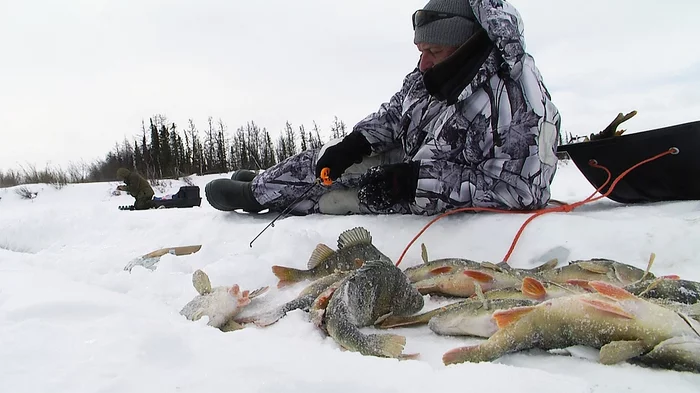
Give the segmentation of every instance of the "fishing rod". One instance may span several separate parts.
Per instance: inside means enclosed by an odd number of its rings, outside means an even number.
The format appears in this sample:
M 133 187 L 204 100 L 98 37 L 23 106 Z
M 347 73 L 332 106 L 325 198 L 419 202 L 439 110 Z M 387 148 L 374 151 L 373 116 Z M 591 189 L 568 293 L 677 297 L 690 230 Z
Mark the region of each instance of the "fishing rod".
M 252 248 L 254 241 L 258 239 L 262 234 L 266 230 L 270 227 L 274 227 L 274 222 L 282 217 L 287 215 L 293 208 L 297 204 L 302 200 L 304 196 L 310 192 L 316 185 L 322 184 L 325 186 L 331 186 L 333 182 L 330 177 L 330 168 L 326 167 L 321 170 L 320 178 L 316 178 L 314 182 L 298 197 L 289 205 L 276 217 L 272 221 L 250 242 L 249 246 Z

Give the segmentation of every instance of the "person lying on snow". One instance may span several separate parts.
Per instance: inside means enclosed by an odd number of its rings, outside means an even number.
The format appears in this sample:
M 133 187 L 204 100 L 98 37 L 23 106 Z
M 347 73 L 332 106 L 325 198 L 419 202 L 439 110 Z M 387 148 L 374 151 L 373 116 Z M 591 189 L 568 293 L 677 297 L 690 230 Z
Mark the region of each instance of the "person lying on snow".
M 137 210 L 143 210 L 155 207 L 153 199 L 155 193 L 148 181 L 136 172 L 134 170 L 133 172 L 125 168 L 118 168 L 116 175 L 117 179 L 124 182 L 126 185 L 119 185 L 116 189 L 126 192 L 135 198 L 134 209 Z
M 239 209 L 250 212 L 258 212 L 264 209 L 281 210 L 300 199 L 291 212 L 295 214 L 437 214 L 459 207 L 484 207 L 525 210 L 544 208 L 550 199 L 550 188 L 557 166 L 556 148 L 560 126 L 560 115 L 550 96 L 532 56 L 525 52 L 522 21 L 518 12 L 511 4 L 501 0 L 430 0 L 425 7 L 413 13 L 414 42 L 421 54 L 418 66 L 404 78 L 402 88 L 374 113 L 357 123 L 346 137 L 330 142 L 321 148 L 308 150 L 291 157 L 257 175 L 248 171 L 238 171 L 229 179 L 216 179 L 206 185 L 205 192 L 209 203 L 216 209 L 227 211 Z M 330 168 L 331 187 L 319 184 L 308 190 L 319 177 L 323 168 Z

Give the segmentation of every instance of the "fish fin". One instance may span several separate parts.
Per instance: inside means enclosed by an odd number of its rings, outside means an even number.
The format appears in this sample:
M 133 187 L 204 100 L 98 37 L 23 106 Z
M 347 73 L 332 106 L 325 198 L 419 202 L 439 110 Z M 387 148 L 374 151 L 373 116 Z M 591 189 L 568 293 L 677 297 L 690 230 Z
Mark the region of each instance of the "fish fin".
M 407 340 L 404 336 L 393 334 L 372 334 L 368 336 L 368 346 L 372 348 L 374 352 L 390 358 L 397 358 L 401 355 Z
M 577 263 L 578 266 L 583 269 L 590 272 L 601 274 L 605 274 L 609 272 L 609 268 L 606 266 L 594 263 L 595 262 L 583 261 L 585 262 L 581 262 Z
M 672 274 L 670 275 L 666 275 L 659 277 L 659 278 L 671 280 L 679 280 L 681 279 L 679 275 Z
M 266 286 L 259 288 L 249 293 L 248 297 L 251 299 L 252 299 L 261 295 L 265 293 L 269 290 L 269 286 Z
M 385 320 L 393 315 L 393 312 L 388 312 L 388 313 L 381 316 L 377 318 L 373 325 L 376 325 L 381 323 Z
M 228 332 L 243 329 L 244 327 L 233 319 L 230 319 L 230 320 L 220 327 L 218 328 L 223 332 Z
M 591 281 L 587 284 L 590 286 L 596 291 L 601 294 L 616 300 L 636 299 L 637 297 L 629 292 L 623 288 L 605 282 L 599 281 Z
M 444 354 L 442 358 L 444 365 L 448 365 L 461 363 L 466 362 L 478 362 L 482 359 L 478 359 L 478 355 L 479 345 L 473 345 L 471 346 L 466 346 L 452 349 Z
M 521 292 L 526 296 L 538 300 L 542 300 L 546 298 L 547 293 L 546 289 L 542 283 L 538 280 L 531 277 L 525 277 L 522 283 Z
M 204 271 L 197 269 L 193 274 L 192 278 L 192 282 L 194 287 L 200 295 L 204 295 L 210 293 L 212 288 L 208 275 Z
M 614 315 L 630 319 L 634 319 L 635 317 L 616 304 L 611 303 L 599 300 L 591 299 L 578 299 L 583 303 L 588 305 L 600 311 L 609 313 Z
M 420 353 L 414 353 L 412 354 L 402 354 L 397 357 L 398 360 L 416 360 L 420 358 Z
M 474 285 L 475 294 L 472 296 L 476 296 L 477 299 L 482 302 L 484 309 L 489 310 L 490 306 L 490 302 L 485 296 L 480 284 L 477 282 L 475 282 Z
M 427 324 L 431 318 L 437 314 L 440 309 L 436 309 L 428 312 L 416 315 L 410 316 L 391 316 L 385 319 L 375 327 L 382 329 L 386 329 L 395 327 L 408 326 Z
M 431 293 L 438 289 L 438 286 L 432 280 L 423 280 L 412 284 L 415 289 L 422 295 L 426 295 Z M 429 282 L 425 284 L 425 281 Z
M 320 242 L 313 251 L 307 264 L 307 269 L 312 269 L 321 264 L 329 258 L 333 256 L 336 252 L 326 245 Z
M 484 268 L 489 269 L 500 272 L 503 272 L 504 270 L 503 268 L 491 262 L 481 262 L 481 266 Z
M 427 264 L 428 262 L 428 257 L 427 248 L 424 243 L 421 243 L 421 256 L 423 263 Z
M 370 233 L 365 228 L 359 227 L 354 228 L 344 232 L 339 236 L 337 244 L 339 250 L 343 248 L 348 247 L 353 245 L 366 244 L 372 244 L 372 239 Z
M 344 282 L 344 279 L 333 284 L 327 288 L 322 293 L 318 295 L 312 304 L 309 308 L 309 318 L 311 322 L 322 330 L 327 333 L 325 326 L 325 311 L 335 291 L 340 287 L 340 283 Z
M 530 269 L 529 270 L 529 271 L 537 273 L 541 273 L 541 272 L 554 269 L 558 264 L 559 260 L 556 258 L 554 258 L 534 268 Z
M 493 313 L 492 317 L 496 322 L 499 329 L 507 326 L 511 324 L 516 322 L 524 316 L 535 309 L 535 306 L 524 306 L 522 307 L 515 307 L 510 309 L 504 310 L 498 310 Z
M 486 283 L 492 282 L 495 279 L 492 275 L 478 271 L 474 270 L 464 270 L 463 273 L 464 274 L 473 279 L 479 282 Z
M 594 292 L 595 290 L 591 285 L 590 287 L 590 282 L 589 280 L 579 279 L 569 279 L 564 283 L 568 284 L 582 288 L 590 292 Z
M 642 341 L 638 341 L 614 341 L 602 346 L 600 350 L 600 363 L 607 365 L 617 364 L 640 355 L 646 352 L 646 348 Z
M 290 285 L 303 280 L 305 272 L 301 270 L 280 266 L 272 266 L 272 271 L 275 276 L 280 280 L 277 287 L 280 288 Z
M 642 276 L 638 281 L 640 282 L 644 280 L 650 273 L 651 268 L 655 260 L 656 256 L 656 254 L 652 252 L 650 255 L 646 269 Z
M 442 266 L 444 267 L 439 267 L 431 270 L 430 273 L 430 274 L 435 275 L 437 275 L 451 272 L 453 269 L 453 267 L 449 266 Z

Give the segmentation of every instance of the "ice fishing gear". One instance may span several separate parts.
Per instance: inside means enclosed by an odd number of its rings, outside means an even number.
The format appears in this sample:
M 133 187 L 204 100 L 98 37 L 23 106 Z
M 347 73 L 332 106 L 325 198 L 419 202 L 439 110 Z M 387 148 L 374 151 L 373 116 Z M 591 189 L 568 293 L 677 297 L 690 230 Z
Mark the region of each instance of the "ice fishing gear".
M 330 177 L 330 168 L 324 167 L 321 172 L 320 178 L 318 178 L 297 198 L 290 204 L 276 217 L 272 221 L 250 242 L 249 246 L 252 248 L 253 243 L 266 230 L 270 227 L 274 227 L 275 222 L 282 217 L 286 217 L 296 204 L 303 200 L 304 196 L 310 192 L 313 188 L 319 184 L 326 186 L 331 186 L 333 182 Z

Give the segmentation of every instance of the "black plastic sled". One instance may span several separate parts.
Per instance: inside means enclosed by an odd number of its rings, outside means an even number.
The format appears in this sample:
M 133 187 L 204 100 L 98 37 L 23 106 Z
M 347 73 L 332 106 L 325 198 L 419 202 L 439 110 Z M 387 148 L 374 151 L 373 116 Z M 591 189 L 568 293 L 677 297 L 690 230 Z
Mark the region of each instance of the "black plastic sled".
M 611 181 L 600 192 L 605 193 L 618 175 L 636 164 L 675 147 L 679 153 L 664 156 L 635 168 L 620 181 L 608 197 L 617 202 L 629 204 L 651 202 L 686 200 L 700 200 L 700 121 L 696 121 L 657 129 L 599 140 L 563 145 L 558 147 L 558 153 L 566 153 L 591 184 L 597 189 L 606 181 L 607 175 L 604 170 L 590 166 L 589 161 L 594 160 L 599 164 L 609 169 L 612 175 Z
M 177 193 L 173 195 L 171 199 L 160 199 L 156 197 L 153 200 L 154 204 L 154 208 L 189 208 L 201 205 L 201 201 L 200 190 L 198 186 L 182 186 Z M 136 210 L 132 204 L 127 206 L 119 206 L 119 210 Z

